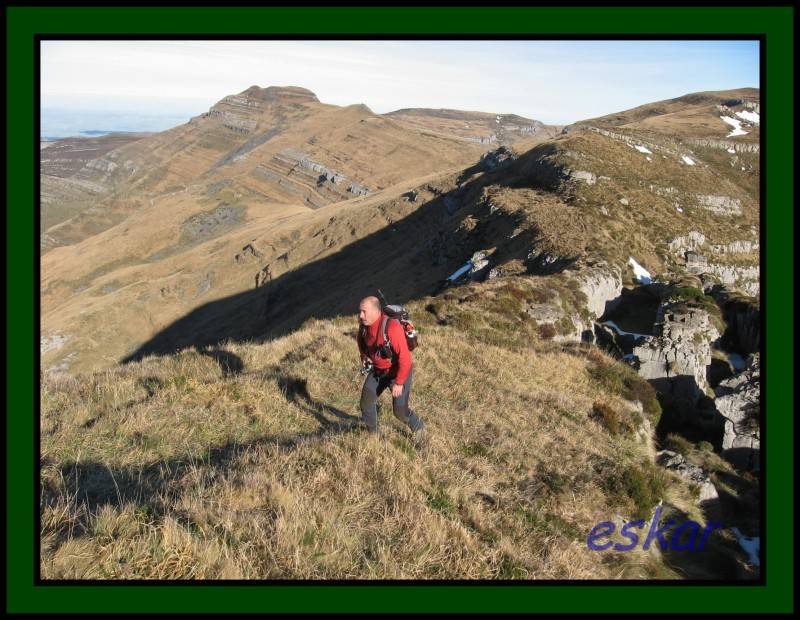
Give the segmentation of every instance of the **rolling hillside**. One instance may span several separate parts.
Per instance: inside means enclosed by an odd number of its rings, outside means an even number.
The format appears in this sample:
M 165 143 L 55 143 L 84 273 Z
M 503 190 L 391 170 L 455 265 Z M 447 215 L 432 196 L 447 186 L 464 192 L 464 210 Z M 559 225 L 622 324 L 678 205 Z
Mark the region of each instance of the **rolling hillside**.
M 96 183 L 92 206 L 46 231 L 66 235 L 41 257 L 43 573 L 50 577 L 219 578 L 754 578 L 760 570 L 748 547 L 758 535 L 760 416 L 760 173 L 757 90 L 698 93 L 555 129 L 511 115 L 416 109 L 376 115 L 363 106 L 329 107 L 304 88 L 252 88 L 222 101 L 186 125 L 116 145 L 98 159 L 50 177 Z M 383 409 L 384 438 L 368 439 L 360 432 L 354 327 L 357 301 L 380 288 L 391 302 L 409 305 L 421 335 L 414 401 L 432 431 L 428 447 L 415 446 Z M 594 523 L 649 520 L 658 506 L 675 519 L 725 523 L 704 555 L 663 551 L 599 554 L 585 544 Z M 721 116 L 742 121 L 739 135 Z M 495 141 L 471 140 L 492 131 Z

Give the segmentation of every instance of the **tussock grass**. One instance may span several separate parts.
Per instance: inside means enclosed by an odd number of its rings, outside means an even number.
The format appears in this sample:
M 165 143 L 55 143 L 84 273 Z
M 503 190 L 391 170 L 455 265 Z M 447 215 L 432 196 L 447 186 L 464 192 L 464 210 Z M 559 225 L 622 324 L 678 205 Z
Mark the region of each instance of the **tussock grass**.
M 649 482 L 631 478 L 646 457 L 646 447 L 624 434 L 616 435 L 587 419 L 598 399 L 621 411 L 631 406 L 616 390 L 591 377 L 590 368 L 615 362 L 597 350 L 588 358 L 539 339 L 534 324 L 492 305 L 500 295 L 516 300 L 514 292 L 493 291 L 493 286 L 459 288 L 450 295 L 411 304 L 422 342 L 416 353 L 412 405 L 429 425 L 428 447 L 418 450 L 384 396 L 380 414 L 381 437 L 367 436 L 360 427 L 357 402 L 361 387 L 353 317 L 307 321 L 299 331 L 265 344 L 228 343 L 215 350 L 191 350 L 75 378 L 46 374 L 41 390 L 42 572 L 43 578 L 188 579 L 274 578 L 345 579 L 513 579 L 649 577 L 669 571 L 659 561 L 632 554 L 614 564 L 586 547 L 589 529 L 612 514 L 639 514 L 658 494 Z M 423 308 L 434 303 L 446 324 Z M 528 284 L 520 278 L 515 290 L 525 291 Z

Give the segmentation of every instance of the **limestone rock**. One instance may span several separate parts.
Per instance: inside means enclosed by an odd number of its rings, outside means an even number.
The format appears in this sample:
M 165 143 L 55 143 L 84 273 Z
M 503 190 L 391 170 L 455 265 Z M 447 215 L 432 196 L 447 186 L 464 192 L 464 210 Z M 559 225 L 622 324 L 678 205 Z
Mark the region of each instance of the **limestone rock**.
M 584 182 L 590 185 L 595 184 L 597 180 L 595 174 L 587 171 L 569 171 L 569 177 L 574 180 Z
M 746 368 L 741 372 L 728 379 L 721 382 L 715 391 L 717 396 L 714 401 L 716 409 L 725 419 L 725 427 L 722 445 L 723 450 L 734 448 L 760 449 L 760 431 L 759 427 L 760 409 L 760 355 L 756 353 L 748 357 Z
M 718 498 L 718 493 L 705 470 L 701 467 L 688 462 L 683 455 L 669 450 L 662 450 L 657 453 L 656 460 L 658 464 L 675 473 L 700 487 L 699 501 L 701 504 Z
M 594 314 L 595 318 L 599 318 L 615 306 L 622 293 L 622 279 L 619 270 L 604 266 L 598 266 L 582 271 L 577 277 L 580 283 L 580 290 L 587 296 L 587 305 L 590 312 Z
M 694 251 L 701 247 L 706 241 L 705 235 L 701 232 L 697 231 L 689 231 L 687 235 L 674 238 L 668 245 L 669 250 L 678 255 L 684 255 L 687 250 Z
M 696 252 L 690 251 L 685 252 L 686 268 L 688 272 L 698 274 L 705 273 L 708 268 L 708 262 L 707 257 Z
M 502 146 L 497 149 L 488 152 L 481 156 L 480 160 L 489 170 L 493 169 L 502 164 L 515 160 L 516 156 L 512 151 L 505 147 Z
M 529 316 L 538 322 L 552 324 L 561 319 L 564 315 L 563 310 L 559 307 L 548 304 L 529 304 L 525 311 Z
M 741 214 L 741 201 L 738 199 L 720 195 L 696 195 L 698 206 L 702 208 L 718 214 L 728 216 Z
M 759 251 L 759 243 L 748 240 L 737 240 L 730 243 L 721 245 L 714 245 L 710 246 L 711 251 L 720 254 L 750 253 Z
M 667 300 L 659 309 L 660 320 L 654 326 L 654 336 L 645 336 L 632 351 L 639 364 L 638 373 L 647 380 L 665 380 L 661 391 L 669 392 L 675 398 L 684 402 L 686 410 L 691 409 L 697 402 L 707 387 L 706 370 L 712 361 L 711 344 L 719 340 L 720 334 L 711 322 L 705 310 L 687 307 Z

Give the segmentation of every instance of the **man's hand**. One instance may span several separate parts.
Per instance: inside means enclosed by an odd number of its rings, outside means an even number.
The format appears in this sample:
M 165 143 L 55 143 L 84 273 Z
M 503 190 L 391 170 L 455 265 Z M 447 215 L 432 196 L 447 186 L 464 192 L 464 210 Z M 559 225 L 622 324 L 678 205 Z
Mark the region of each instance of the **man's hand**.
M 402 395 L 403 389 L 403 385 L 400 385 L 396 384 L 392 386 L 392 397 L 394 398 L 398 398 Z

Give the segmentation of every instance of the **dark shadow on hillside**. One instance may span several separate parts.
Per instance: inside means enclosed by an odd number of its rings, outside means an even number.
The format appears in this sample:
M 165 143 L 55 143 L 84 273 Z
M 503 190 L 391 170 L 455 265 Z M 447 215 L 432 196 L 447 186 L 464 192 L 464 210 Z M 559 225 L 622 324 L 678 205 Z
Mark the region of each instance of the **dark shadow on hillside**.
M 687 513 L 670 504 L 665 506 L 660 523 L 664 523 L 668 517 L 674 519 L 676 526 L 666 537 L 670 544 L 662 552 L 665 563 L 687 579 L 706 580 L 740 580 L 755 579 L 759 576 L 752 571 L 748 571 L 741 560 L 742 554 L 735 541 L 731 540 L 730 535 L 723 535 L 724 529 L 730 527 L 728 523 L 715 521 L 716 525 L 721 525 L 722 529 L 709 529 L 702 547 L 700 545 L 705 528 L 698 526 L 697 530 L 686 526 L 676 540 L 672 534 L 682 525 L 691 520 Z
M 278 383 L 282 390 L 286 395 L 287 400 L 296 404 L 302 409 L 313 415 L 325 428 L 335 423 L 331 423 L 323 414 L 327 413 L 339 419 L 356 423 L 361 419 L 359 417 L 348 414 L 337 408 L 325 404 L 312 398 L 308 392 L 306 379 L 292 376 L 288 376 L 279 378 Z
M 210 349 L 196 348 L 197 352 L 203 355 L 213 358 L 219 365 L 224 377 L 240 374 L 244 369 L 244 364 L 240 357 L 230 352 L 216 348 Z
M 355 318 L 359 300 L 380 288 L 390 302 L 404 304 L 414 299 L 435 293 L 445 278 L 465 263 L 474 252 L 513 239 L 501 260 L 517 258 L 530 263 L 530 249 L 535 247 L 536 231 L 527 229 L 517 235 L 512 234 L 521 221 L 520 216 L 511 214 L 490 214 L 488 206 L 481 201 L 481 191 L 488 183 L 502 183 L 511 179 L 503 170 L 488 172 L 457 189 L 439 194 L 401 220 L 393 221 L 387 215 L 387 225 L 374 233 L 343 247 L 337 252 L 293 269 L 250 290 L 202 305 L 170 324 L 120 362 L 125 363 L 139 360 L 148 355 L 168 355 L 187 347 L 199 349 L 216 348 L 224 341 L 249 341 L 260 342 L 284 335 L 296 329 L 310 317 L 322 319 L 351 314 Z M 263 264 L 252 273 L 268 273 L 269 264 Z M 469 215 L 479 222 L 477 227 L 464 224 Z M 377 207 L 369 212 L 370 217 L 381 210 Z M 557 264 L 560 270 L 572 261 Z M 530 271 L 536 271 L 536 264 L 530 264 Z M 285 254 L 274 261 L 287 260 Z
M 678 434 L 695 443 L 704 440 L 711 443 L 718 452 L 721 448 L 725 422 L 714 407 L 714 401 L 702 391 L 693 375 L 677 375 L 675 376 L 647 380 L 656 391 L 662 411 L 656 430 L 656 437 L 661 441 L 670 433 Z

